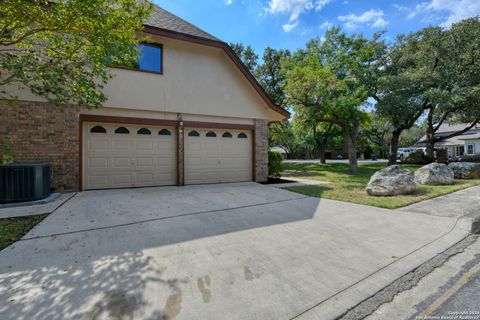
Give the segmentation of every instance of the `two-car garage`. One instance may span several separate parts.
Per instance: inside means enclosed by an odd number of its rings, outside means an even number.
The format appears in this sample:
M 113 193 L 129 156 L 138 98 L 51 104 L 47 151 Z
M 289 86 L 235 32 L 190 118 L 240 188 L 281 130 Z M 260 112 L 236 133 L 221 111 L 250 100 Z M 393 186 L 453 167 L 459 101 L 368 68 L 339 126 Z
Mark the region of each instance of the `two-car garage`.
M 184 184 L 195 184 L 252 181 L 252 166 L 253 160 L 252 147 L 253 135 L 251 130 L 244 130 L 232 128 L 216 128 L 186 127 L 182 129 L 183 137 L 178 137 L 177 127 L 156 125 L 92 122 L 83 122 L 82 165 L 82 190 L 136 187 L 161 186 Z M 184 181 L 179 182 L 179 170 L 183 170 Z M 184 150 L 183 156 L 178 154 Z

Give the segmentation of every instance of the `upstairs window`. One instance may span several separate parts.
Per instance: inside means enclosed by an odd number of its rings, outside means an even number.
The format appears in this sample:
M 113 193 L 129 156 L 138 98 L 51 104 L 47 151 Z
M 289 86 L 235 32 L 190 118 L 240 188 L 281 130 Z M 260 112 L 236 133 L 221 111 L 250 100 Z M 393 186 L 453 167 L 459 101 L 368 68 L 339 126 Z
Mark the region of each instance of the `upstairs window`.
M 159 73 L 163 73 L 162 59 L 163 51 L 163 47 L 159 45 L 147 44 L 139 44 L 139 52 L 140 56 L 138 62 L 137 60 L 136 66 L 139 70 L 155 72 Z

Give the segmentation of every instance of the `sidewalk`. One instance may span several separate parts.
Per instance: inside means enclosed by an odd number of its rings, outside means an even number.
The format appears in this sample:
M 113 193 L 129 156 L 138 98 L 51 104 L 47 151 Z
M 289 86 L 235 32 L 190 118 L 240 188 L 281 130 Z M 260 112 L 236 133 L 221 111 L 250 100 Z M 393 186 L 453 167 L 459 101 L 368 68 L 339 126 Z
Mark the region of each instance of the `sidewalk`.
M 407 212 L 413 212 L 435 216 L 448 217 L 469 221 L 472 225 L 472 232 L 475 232 L 480 227 L 479 223 L 480 217 L 480 186 L 476 186 L 432 199 L 398 209 L 398 211 Z

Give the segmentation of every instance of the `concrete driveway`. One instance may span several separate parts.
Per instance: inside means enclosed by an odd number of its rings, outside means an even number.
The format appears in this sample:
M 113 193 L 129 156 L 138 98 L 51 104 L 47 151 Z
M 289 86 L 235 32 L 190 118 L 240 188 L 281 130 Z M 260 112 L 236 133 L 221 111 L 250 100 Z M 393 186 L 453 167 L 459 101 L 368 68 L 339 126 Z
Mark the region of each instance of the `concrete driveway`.
M 78 194 L 59 208 L 20 241 L 0 252 L 0 319 L 294 319 L 332 319 L 459 240 L 468 233 L 470 226 L 454 218 L 380 209 L 364 206 L 309 197 L 254 183 L 238 184 L 87 192 Z

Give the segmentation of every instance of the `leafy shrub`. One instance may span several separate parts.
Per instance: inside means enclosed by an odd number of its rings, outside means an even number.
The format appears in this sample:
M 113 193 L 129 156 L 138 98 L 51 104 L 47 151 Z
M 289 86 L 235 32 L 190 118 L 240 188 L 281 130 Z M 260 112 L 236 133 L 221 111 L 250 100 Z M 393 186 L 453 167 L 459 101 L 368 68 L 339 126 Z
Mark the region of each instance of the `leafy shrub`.
M 269 177 L 274 178 L 280 178 L 283 170 L 283 166 L 282 161 L 283 163 L 283 157 L 281 153 L 279 152 L 273 151 L 269 151 L 268 154 L 268 160 Z
M 6 138 L 4 143 L 0 147 L 0 164 L 7 164 L 14 163 L 15 161 L 15 155 L 13 151 L 13 148 L 8 138 Z
M 480 155 L 464 155 L 460 157 L 458 159 L 459 162 L 480 162 Z
M 431 162 L 432 161 L 429 161 L 423 150 L 416 150 L 412 152 L 402 161 L 407 164 L 427 164 Z

